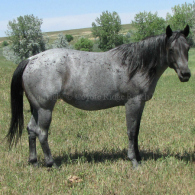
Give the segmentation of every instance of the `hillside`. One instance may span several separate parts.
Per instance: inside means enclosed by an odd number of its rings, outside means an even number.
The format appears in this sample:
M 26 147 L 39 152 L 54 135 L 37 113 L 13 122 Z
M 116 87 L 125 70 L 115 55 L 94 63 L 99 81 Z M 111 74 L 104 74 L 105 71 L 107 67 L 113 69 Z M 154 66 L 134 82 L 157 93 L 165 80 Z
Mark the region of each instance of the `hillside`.
M 82 29 L 77 29 L 67 30 L 61 31 L 45 32 L 45 33 L 50 39 L 50 41 L 52 41 L 56 39 L 58 35 L 58 34 L 62 33 L 65 34 L 69 34 L 73 35 L 73 37 L 77 38 L 82 36 L 90 38 L 92 38 L 91 29 L 92 28 L 84 28 Z M 122 25 L 122 28 L 121 33 L 125 33 L 129 31 L 132 27 L 131 28 L 131 24 L 124 24 L 126 25 Z M 7 40 L 7 37 L 0 37 L 0 46 L 1 48 L 1 43 L 6 40 Z

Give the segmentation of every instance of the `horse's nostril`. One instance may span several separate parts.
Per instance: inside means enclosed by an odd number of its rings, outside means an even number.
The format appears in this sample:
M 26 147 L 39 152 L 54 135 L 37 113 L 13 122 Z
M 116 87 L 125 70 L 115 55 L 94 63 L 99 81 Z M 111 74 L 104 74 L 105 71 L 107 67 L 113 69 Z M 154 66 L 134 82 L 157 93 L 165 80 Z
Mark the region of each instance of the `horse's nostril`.
M 182 77 L 189 77 L 187 78 L 191 77 L 191 73 L 188 71 L 184 71 L 186 72 L 181 72 Z

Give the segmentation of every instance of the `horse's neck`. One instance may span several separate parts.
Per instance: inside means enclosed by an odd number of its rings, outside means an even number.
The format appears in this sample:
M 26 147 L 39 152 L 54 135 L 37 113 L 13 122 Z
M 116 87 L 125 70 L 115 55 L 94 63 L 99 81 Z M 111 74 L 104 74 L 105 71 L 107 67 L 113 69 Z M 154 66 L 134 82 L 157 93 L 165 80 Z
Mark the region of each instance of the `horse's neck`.
M 165 71 L 168 67 L 168 63 L 166 58 L 166 54 L 164 54 L 163 57 L 160 58 L 158 65 L 156 68 L 156 71 L 157 75 L 156 73 L 157 77 L 159 77 L 160 79 L 161 76 Z

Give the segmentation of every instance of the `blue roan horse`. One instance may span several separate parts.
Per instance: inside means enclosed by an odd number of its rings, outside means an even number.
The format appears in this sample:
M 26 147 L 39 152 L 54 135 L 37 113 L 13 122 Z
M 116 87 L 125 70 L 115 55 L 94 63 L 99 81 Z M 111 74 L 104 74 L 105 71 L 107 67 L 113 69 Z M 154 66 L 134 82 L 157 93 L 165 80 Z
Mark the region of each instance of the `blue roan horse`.
M 138 148 L 138 137 L 141 118 L 145 103 L 152 98 L 157 83 L 160 77 L 168 67 L 173 68 L 182 82 L 188 81 L 191 75 L 188 65 L 188 52 L 190 47 L 186 39 L 189 33 L 189 26 L 187 25 L 184 30 L 180 31 L 172 32 L 170 26 L 168 26 L 164 35 L 147 38 L 137 43 L 122 45 L 104 53 L 93 53 L 64 49 L 54 49 L 43 52 L 32 57 L 20 63 L 15 71 L 13 75 L 11 86 L 11 105 L 12 117 L 9 131 L 7 135 L 10 147 L 17 143 L 22 134 L 23 126 L 23 93 L 24 91 L 31 106 L 32 116 L 27 127 L 29 138 L 29 162 L 36 165 L 37 164 L 36 137 L 38 137 L 44 153 L 47 166 L 52 166 L 54 163 L 48 143 L 48 130 L 51 122 L 53 109 L 57 99 L 62 99 L 66 102 L 78 108 L 85 110 L 97 110 L 110 108 L 116 106 L 125 106 L 126 110 L 127 132 L 129 140 L 128 152 L 128 156 L 135 168 L 141 159 Z

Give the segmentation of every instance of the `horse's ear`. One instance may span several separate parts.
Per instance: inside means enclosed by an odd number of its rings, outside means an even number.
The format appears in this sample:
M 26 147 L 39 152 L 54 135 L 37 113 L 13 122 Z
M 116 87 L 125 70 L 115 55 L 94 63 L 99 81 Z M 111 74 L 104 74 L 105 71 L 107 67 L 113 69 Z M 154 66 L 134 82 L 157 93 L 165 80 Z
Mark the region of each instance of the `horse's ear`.
M 172 35 L 172 28 L 171 30 L 170 25 L 168 25 L 166 29 L 166 33 L 167 37 L 171 37 Z
M 190 30 L 189 24 L 188 26 L 187 24 L 183 32 L 183 33 L 185 36 L 186 38 L 189 34 Z

